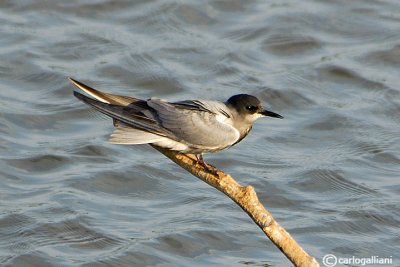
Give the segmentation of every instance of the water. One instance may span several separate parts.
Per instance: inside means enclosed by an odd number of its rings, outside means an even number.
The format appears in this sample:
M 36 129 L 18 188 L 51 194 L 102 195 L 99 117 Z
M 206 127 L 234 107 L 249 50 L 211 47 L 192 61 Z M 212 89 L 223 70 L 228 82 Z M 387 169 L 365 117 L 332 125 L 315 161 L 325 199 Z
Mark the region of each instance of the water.
M 400 188 L 399 184 L 400 134 L 400 3 L 396 1 L 209 1 L 200 3 L 175 1 L 33 1 L 21 0 L 0 2 L 0 265 L 13 266 L 290 266 L 289 262 L 238 207 L 220 193 L 186 172 L 149 146 L 128 147 L 108 144 L 106 140 L 112 129 L 110 120 L 87 107 L 72 96 L 73 87 L 65 79 L 70 76 L 106 91 L 145 98 L 156 96 L 173 100 L 193 98 L 224 99 L 238 92 L 256 95 L 274 111 L 286 116 L 284 120 L 269 119 L 259 120 L 250 135 L 238 145 L 224 152 L 205 156 L 206 160 L 229 173 L 242 183 L 254 185 L 260 199 L 278 220 L 308 252 L 320 261 L 326 253 L 341 257 L 392 257 L 394 266 L 400 266 Z

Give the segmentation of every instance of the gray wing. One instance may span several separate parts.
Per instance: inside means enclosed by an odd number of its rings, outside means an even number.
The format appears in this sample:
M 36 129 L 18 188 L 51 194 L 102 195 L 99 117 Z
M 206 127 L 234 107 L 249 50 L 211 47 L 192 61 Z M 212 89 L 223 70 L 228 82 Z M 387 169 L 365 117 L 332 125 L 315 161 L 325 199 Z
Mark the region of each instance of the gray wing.
M 176 136 L 176 140 L 193 145 L 212 149 L 223 148 L 234 144 L 240 137 L 239 131 L 234 128 L 231 117 L 227 108 L 223 103 L 214 101 L 184 101 L 171 103 L 158 99 L 151 99 L 147 101 L 147 105 L 154 109 L 160 124 L 166 129 L 171 132 Z

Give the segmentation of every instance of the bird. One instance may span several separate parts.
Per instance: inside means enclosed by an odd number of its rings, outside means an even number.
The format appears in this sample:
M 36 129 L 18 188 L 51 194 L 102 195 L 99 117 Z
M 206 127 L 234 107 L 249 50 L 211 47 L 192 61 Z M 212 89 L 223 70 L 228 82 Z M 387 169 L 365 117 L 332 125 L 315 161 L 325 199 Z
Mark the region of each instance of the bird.
M 115 144 L 135 145 L 140 144 L 149 144 L 186 154 L 195 154 L 198 163 L 214 174 L 217 169 L 204 161 L 203 154 L 217 152 L 230 147 L 238 143 L 249 134 L 254 122 L 259 118 L 264 117 L 283 118 L 283 116 L 263 108 L 261 102 L 257 97 L 246 94 L 240 94 L 234 95 L 224 102 L 208 100 L 187 100 L 172 102 L 154 97 L 144 100 L 134 97 L 118 95 L 102 92 L 69 77 L 72 84 L 86 93 L 89 97 L 76 91 L 73 93 L 75 97 L 104 114 L 112 118 L 115 129 L 109 138 L 109 142 Z

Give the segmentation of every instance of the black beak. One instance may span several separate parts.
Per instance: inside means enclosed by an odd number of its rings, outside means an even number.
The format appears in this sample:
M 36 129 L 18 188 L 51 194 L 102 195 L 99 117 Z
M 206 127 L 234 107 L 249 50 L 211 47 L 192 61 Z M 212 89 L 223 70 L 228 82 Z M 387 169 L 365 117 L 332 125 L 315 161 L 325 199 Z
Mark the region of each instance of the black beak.
M 278 114 L 271 111 L 265 110 L 262 111 L 258 113 L 264 116 L 267 116 L 277 118 L 283 119 L 284 117 Z

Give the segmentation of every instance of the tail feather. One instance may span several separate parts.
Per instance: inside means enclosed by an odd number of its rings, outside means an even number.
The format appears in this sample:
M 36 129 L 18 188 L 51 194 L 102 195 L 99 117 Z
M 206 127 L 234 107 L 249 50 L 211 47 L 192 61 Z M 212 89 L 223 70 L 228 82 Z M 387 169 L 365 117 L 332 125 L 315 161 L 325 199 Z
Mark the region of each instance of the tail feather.
M 117 105 L 121 105 L 125 106 L 130 104 L 134 102 L 141 100 L 136 98 L 131 97 L 116 95 L 102 92 L 88 86 L 78 81 L 71 78 L 69 78 L 70 82 L 77 87 L 96 99 L 104 103 L 112 104 Z
M 131 145 L 136 144 L 146 144 L 158 142 L 165 140 L 166 138 L 158 135 L 147 132 L 137 129 L 125 127 L 117 127 L 111 135 L 110 134 L 109 142 L 115 144 L 127 144 Z
M 140 111 L 146 102 L 136 98 L 114 95 L 98 91 L 71 78 L 69 78 L 73 84 L 88 94 L 94 98 L 92 98 L 87 96 L 76 91 L 73 92 L 74 96 L 80 100 L 96 109 L 102 113 L 109 116 L 113 119 L 115 130 L 111 135 L 109 141 L 116 144 L 144 144 L 162 142 L 166 140 L 171 140 L 167 137 L 170 133 L 158 125 L 156 121 L 152 118 L 147 117 L 142 113 Z
M 115 120 L 119 121 L 131 127 L 154 133 L 160 136 L 170 136 L 170 132 L 163 128 L 159 125 L 153 120 L 149 118 L 143 117 L 143 115 L 138 114 L 134 114 L 124 111 L 125 107 L 120 105 L 108 104 L 84 95 L 74 90 L 74 96 L 96 109 L 102 113 L 109 116 Z

